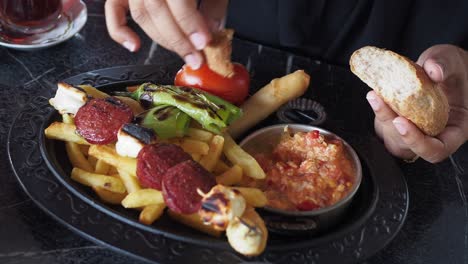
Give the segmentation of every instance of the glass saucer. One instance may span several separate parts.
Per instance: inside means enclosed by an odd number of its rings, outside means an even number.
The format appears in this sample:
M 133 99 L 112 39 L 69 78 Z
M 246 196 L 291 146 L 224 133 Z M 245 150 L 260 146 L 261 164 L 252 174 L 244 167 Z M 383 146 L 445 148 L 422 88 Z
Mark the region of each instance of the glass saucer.
M 3 32 L 0 25 L 0 46 L 20 50 L 34 50 L 41 49 L 56 45 L 69 39 L 79 32 L 85 24 L 87 20 L 87 8 L 85 3 L 81 1 L 67 0 L 69 1 L 64 1 L 62 15 L 54 28 L 46 32 L 31 35 L 11 32 L 8 32 L 8 36 Z

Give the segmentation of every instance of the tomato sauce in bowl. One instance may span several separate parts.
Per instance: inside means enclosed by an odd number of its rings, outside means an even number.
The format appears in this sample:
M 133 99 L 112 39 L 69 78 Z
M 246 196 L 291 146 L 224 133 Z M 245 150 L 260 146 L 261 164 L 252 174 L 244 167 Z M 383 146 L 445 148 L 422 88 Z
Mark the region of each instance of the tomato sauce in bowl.
M 276 209 L 307 211 L 328 207 L 336 203 L 348 194 L 353 185 L 355 172 L 351 161 L 344 149 L 341 140 L 333 139 L 327 139 L 317 129 L 309 132 L 298 132 L 293 135 L 287 133 L 283 134 L 280 141 L 271 154 L 258 154 L 254 156 L 267 175 L 265 181 L 260 185 L 269 200 L 268 205 Z
M 289 125 L 297 129 L 288 129 L 288 126 L 282 125 L 266 128 L 256 132 L 244 140 L 240 145 L 248 152 L 254 156 L 266 174 L 266 178 L 262 180 L 253 180 L 247 183 L 249 186 L 263 189 L 268 199 L 268 207 L 277 211 L 295 213 L 320 212 L 347 203 L 356 191 L 361 179 L 361 169 L 359 159 L 353 149 L 340 138 L 329 132 L 322 129 L 301 125 Z

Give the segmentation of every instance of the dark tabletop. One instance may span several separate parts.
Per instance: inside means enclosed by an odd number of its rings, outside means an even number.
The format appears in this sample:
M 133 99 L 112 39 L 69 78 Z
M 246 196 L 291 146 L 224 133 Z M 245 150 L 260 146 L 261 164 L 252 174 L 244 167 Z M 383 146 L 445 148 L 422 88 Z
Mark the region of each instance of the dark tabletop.
M 114 66 L 152 64 L 162 67 L 173 65 L 168 71 L 174 72 L 182 64 L 181 60 L 171 53 L 159 47 L 141 34 L 143 41 L 141 50 L 133 55 L 112 41 L 107 34 L 103 12 L 103 1 L 88 1 L 88 22 L 80 33 L 65 43 L 42 51 L 24 52 L 0 48 L 0 230 L 0 263 L 68 263 L 141 263 L 139 261 L 83 239 L 54 220 L 35 205 L 20 187 L 11 169 L 6 150 L 8 130 L 16 114 L 27 101 L 39 95 L 50 97 L 54 92 L 57 81 L 84 72 Z M 411 164 L 399 163 L 405 174 L 408 185 L 410 201 L 408 217 L 402 229 L 395 238 L 386 248 L 363 263 L 468 263 L 468 207 L 466 197 L 468 190 L 468 174 L 465 170 L 468 166 L 468 147 L 466 143 L 449 159 L 435 165 L 422 161 Z M 323 71 L 322 81 L 333 84 L 338 81 L 334 75 Z M 342 69 L 340 73 L 348 79 L 355 81 L 347 69 Z M 234 57 L 236 57 L 236 46 L 241 50 L 243 41 L 235 40 Z M 284 72 L 269 72 L 267 76 L 281 76 Z M 367 119 L 372 116 L 369 108 L 367 113 L 362 113 Z M 241 62 L 248 65 L 250 62 L 239 56 Z M 252 85 L 260 85 L 260 81 L 254 81 Z M 370 132 L 372 122 L 367 122 Z M 316 99 L 320 102 L 319 90 Z M 335 106 L 336 111 L 340 111 L 339 106 Z M 366 103 L 363 98 L 359 103 Z M 343 120 L 344 124 L 350 120 Z

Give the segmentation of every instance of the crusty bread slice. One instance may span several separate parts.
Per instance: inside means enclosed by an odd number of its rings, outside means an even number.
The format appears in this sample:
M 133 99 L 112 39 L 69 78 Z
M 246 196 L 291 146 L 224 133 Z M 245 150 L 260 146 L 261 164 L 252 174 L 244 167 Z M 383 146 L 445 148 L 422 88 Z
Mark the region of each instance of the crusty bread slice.
M 204 51 L 206 60 L 209 68 L 213 71 L 225 77 L 232 77 L 234 74 L 234 66 L 231 61 L 232 46 L 232 42 L 234 30 L 230 29 L 224 29 L 220 31 L 213 34 L 213 38 L 209 44 L 205 47 Z
M 446 126 L 448 119 L 449 107 L 447 99 L 444 93 L 427 75 L 422 67 L 413 62 L 409 59 L 394 52 L 370 46 L 367 46 L 355 51 L 350 58 L 350 65 L 351 71 L 376 92 L 395 112 L 411 121 L 427 135 L 434 136 L 440 133 Z

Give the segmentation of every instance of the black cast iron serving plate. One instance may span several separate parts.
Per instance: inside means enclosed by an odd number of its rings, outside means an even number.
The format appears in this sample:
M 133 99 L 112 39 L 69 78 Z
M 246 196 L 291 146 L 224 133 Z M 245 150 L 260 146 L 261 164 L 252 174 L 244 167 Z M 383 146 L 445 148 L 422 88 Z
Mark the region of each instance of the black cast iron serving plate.
M 263 254 L 252 259 L 235 253 L 230 247 L 225 238 L 213 238 L 177 223 L 165 215 L 150 227 L 138 223 L 138 213 L 118 206 L 105 205 L 89 188 L 70 180 L 69 175 L 71 166 L 67 159 L 63 143 L 43 138 L 43 129 L 60 117 L 48 103 L 48 98 L 37 97 L 24 107 L 13 123 L 9 135 L 8 148 L 11 164 L 20 183 L 31 198 L 43 209 L 59 221 L 90 240 L 145 260 L 167 263 L 233 263 L 255 261 L 278 263 L 354 263 L 373 255 L 391 241 L 403 224 L 407 213 L 409 200 L 406 183 L 402 174 L 393 159 L 378 140 L 369 136 L 340 129 L 333 120 L 323 124 L 325 128 L 335 132 L 342 137 L 356 149 L 362 161 L 364 174 L 362 184 L 345 217 L 338 225 L 325 232 L 311 236 L 306 235 L 293 237 L 270 234 L 267 248 Z M 147 81 L 153 81 L 159 83 L 170 83 L 171 79 L 166 72 L 151 66 L 131 66 L 105 69 L 83 74 L 64 80 L 73 84 L 90 84 L 108 92 L 123 89 L 127 86 Z M 279 122 L 273 117 L 261 123 L 259 127 Z

